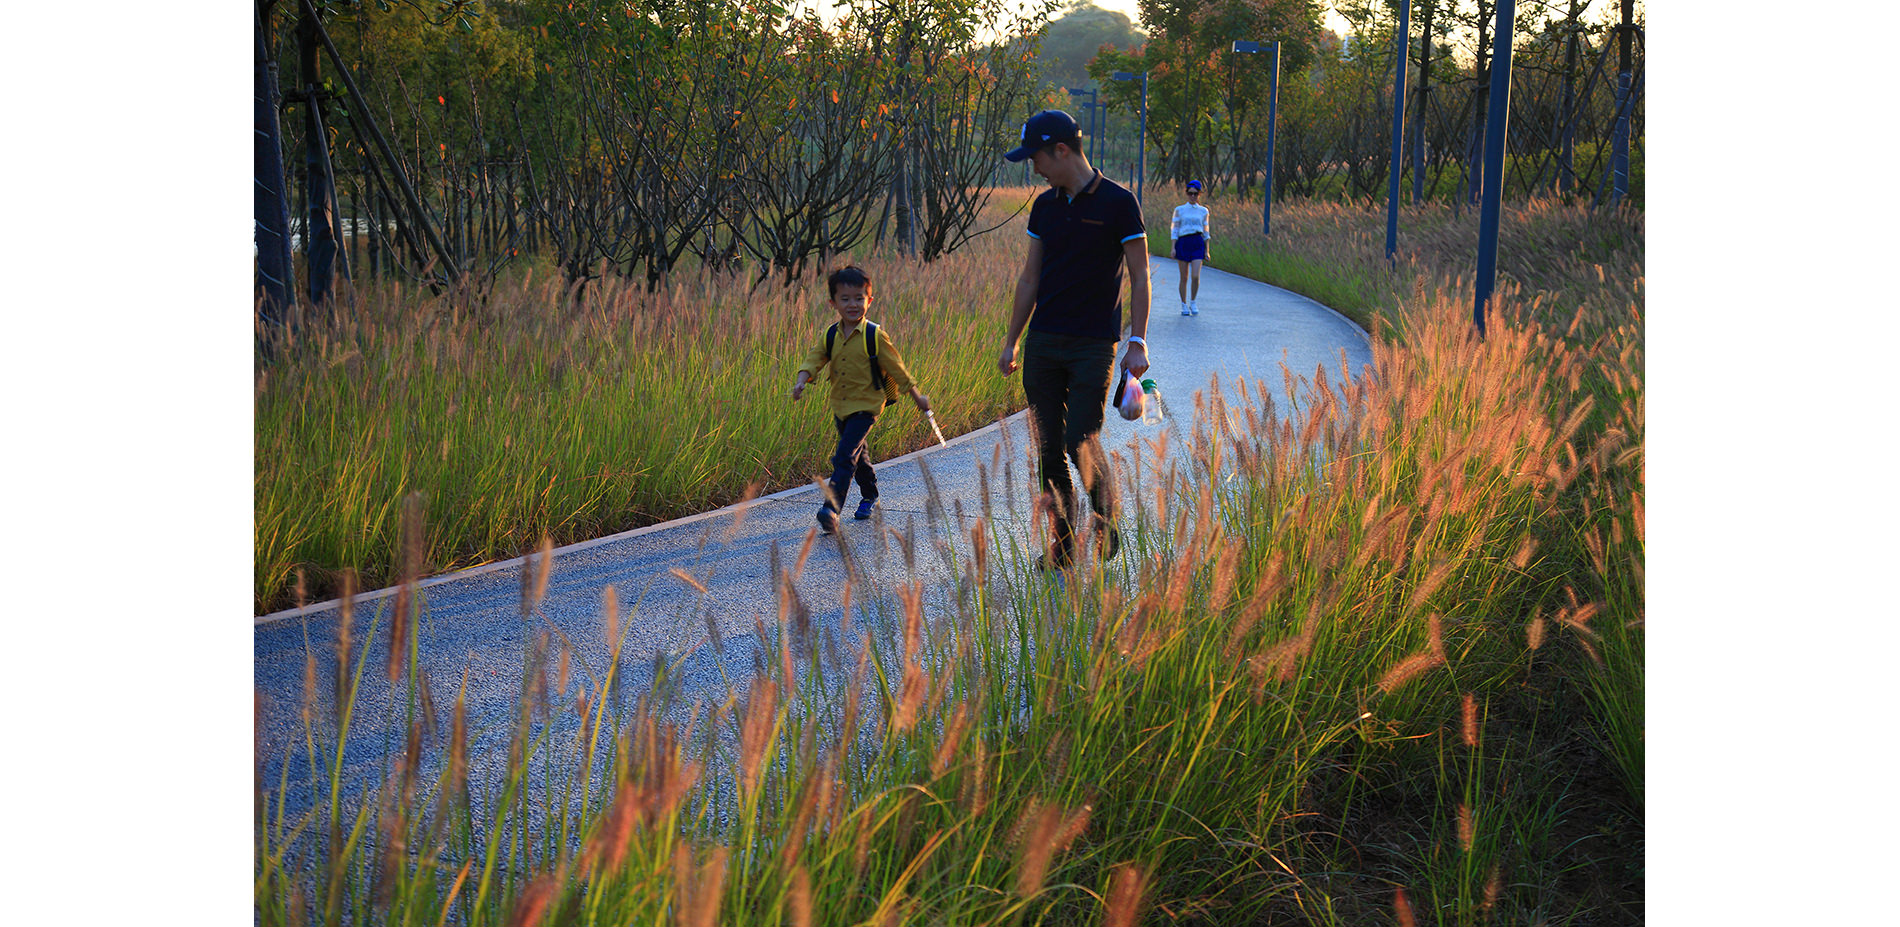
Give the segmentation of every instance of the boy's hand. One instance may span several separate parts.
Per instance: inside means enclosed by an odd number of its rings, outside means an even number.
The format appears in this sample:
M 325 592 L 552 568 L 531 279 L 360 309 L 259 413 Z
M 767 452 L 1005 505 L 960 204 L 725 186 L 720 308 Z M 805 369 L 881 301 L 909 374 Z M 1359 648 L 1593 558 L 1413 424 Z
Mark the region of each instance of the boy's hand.
M 795 401 L 800 400 L 805 387 L 805 383 L 801 382 L 793 386 L 791 391 L 790 398 Z
M 931 411 L 931 405 L 927 395 L 918 392 L 913 394 L 913 399 L 916 405 L 921 412 L 928 413 Z

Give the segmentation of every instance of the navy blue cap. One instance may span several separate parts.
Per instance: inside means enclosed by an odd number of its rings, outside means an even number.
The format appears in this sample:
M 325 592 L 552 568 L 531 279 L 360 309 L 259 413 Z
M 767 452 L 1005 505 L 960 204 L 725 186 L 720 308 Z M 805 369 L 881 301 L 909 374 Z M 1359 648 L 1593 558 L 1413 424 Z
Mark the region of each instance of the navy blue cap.
M 1186 185 L 1186 189 L 1199 191 L 1202 187 L 1200 180 L 1189 180 Z
M 1020 146 L 1005 154 L 1006 161 L 1017 162 L 1029 157 L 1039 150 L 1057 142 L 1066 142 L 1079 149 L 1080 125 L 1070 114 L 1060 110 L 1044 110 L 1035 114 L 1024 124 Z

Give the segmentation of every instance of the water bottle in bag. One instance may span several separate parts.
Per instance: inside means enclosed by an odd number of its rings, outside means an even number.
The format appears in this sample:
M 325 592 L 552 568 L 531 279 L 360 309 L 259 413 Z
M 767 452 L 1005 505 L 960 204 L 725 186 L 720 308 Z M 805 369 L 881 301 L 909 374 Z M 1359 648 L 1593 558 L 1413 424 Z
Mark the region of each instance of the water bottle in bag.
M 1140 418 L 1141 423 L 1145 425 L 1154 425 L 1163 422 L 1164 415 L 1161 407 L 1160 396 L 1157 385 L 1153 379 L 1145 379 L 1140 381 L 1143 394 L 1142 398 Z

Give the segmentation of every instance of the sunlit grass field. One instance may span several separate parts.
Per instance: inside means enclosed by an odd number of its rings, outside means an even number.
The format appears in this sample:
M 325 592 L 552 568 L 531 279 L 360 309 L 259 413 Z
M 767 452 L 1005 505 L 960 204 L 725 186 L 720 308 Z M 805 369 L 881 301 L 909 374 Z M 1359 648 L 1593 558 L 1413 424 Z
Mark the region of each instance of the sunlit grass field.
M 741 697 L 683 727 L 660 723 L 663 704 L 615 700 L 610 690 L 553 673 L 559 641 L 522 669 L 523 703 L 505 774 L 471 777 L 461 704 L 403 706 L 414 732 L 381 793 L 288 821 L 270 810 L 276 783 L 260 783 L 255 882 L 259 923 L 578 924 L 1638 924 L 1643 922 L 1643 239 L 1641 214 L 1598 215 L 1540 204 L 1507 212 L 1505 266 L 1487 339 L 1472 337 L 1464 218 L 1428 216 L 1396 270 L 1384 261 L 1382 214 L 1332 206 L 1286 209 L 1283 241 L 1215 234 L 1216 262 L 1297 258 L 1364 294 L 1377 376 L 1316 385 L 1302 415 L 1283 423 L 1274 383 L 1204 391 L 1186 440 L 1150 444 L 1140 465 L 1171 487 L 1138 517 L 1122 560 L 1055 582 L 1002 555 L 993 530 L 948 539 L 963 575 L 946 595 L 900 590 L 896 615 L 861 614 L 861 659 L 830 662 L 791 625 L 770 632 L 772 652 Z M 359 641 L 332 718 L 312 718 L 304 770 L 324 792 L 339 731 L 348 731 L 349 679 L 383 652 Z M 604 593 L 602 623 L 614 639 L 628 626 L 614 593 Z
M 425 575 L 518 556 L 547 536 L 562 545 L 716 508 L 745 495 L 803 485 L 827 470 L 833 436 L 822 383 L 797 404 L 787 399 L 797 365 L 835 319 L 821 278 L 787 289 L 771 281 L 753 289 L 751 275 L 685 276 L 649 294 L 642 282 L 596 284 L 576 297 L 555 276 L 530 270 L 507 277 L 487 293 L 431 294 L 381 283 L 360 288 L 346 322 L 302 330 L 282 361 L 259 368 L 255 403 L 255 601 L 259 614 L 295 604 L 299 570 L 305 598 L 329 598 L 346 570 L 358 574 L 360 588 L 379 588 L 396 582 L 397 513 L 404 495 L 420 491 L 425 516 L 421 566 Z M 870 317 L 884 326 L 936 407 L 939 426 L 951 436 L 988 424 L 1021 404 L 1013 381 L 998 379 L 983 361 L 994 358 L 1021 259 L 1021 218 L 928 266 L 887 255 L 843 256 L 871 272 L 876 300 Z M 886 410 L 871 440 L 879 460 L 918 449 L 934 440 L 925 421 L 906 400 Z M 1031 191 L 1003 190 L 994 198 L 986 226 L 1009 219 Z

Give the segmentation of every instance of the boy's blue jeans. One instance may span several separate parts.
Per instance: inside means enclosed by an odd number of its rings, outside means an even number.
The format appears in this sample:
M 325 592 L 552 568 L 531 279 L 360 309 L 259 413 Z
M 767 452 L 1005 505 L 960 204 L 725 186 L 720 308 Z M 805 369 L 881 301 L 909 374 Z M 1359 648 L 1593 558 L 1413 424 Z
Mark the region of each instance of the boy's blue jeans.
M 864 501 L 876 500 L 878 493 L 875 473 L 869 459 L 867 436 L 876 419 L 876 412 L 857 412 L 843 418 L 833 418 L 839 436 L 836 449 L 831 459 L 833 470 L 829 480 L 832 498 L 837 509 L 842 511 L 851 480 L 855 477 Z

